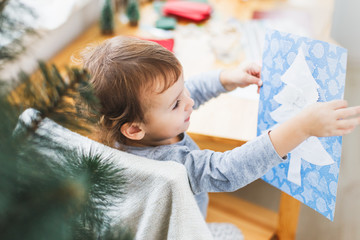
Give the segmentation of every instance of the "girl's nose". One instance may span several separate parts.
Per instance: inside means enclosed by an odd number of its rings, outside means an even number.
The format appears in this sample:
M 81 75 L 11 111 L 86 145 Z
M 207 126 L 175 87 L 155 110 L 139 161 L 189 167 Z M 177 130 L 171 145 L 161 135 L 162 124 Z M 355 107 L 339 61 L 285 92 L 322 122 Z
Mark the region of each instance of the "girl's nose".
M 184 93 L 186 102 L 185 108 L 185 112 L 186 111 L 190 109 L 194 106 L 194 101 L 191 97 L 189 92 L 186 88 Z
M 188 95 L 187 94 L 186 99 L 185 111 L 187 111 L 193 107 L 194 105 L 194 100 Z

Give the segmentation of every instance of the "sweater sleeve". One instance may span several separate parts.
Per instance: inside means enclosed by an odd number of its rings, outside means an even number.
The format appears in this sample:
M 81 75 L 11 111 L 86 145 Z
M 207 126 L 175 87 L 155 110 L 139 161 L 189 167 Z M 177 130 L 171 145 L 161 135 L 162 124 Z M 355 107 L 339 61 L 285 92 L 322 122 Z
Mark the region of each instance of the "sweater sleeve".
M 222 153 L 209 150 L 190 150 L 185 148 L 179 151 L 177 156 L 185 166 L 188 172 L 189 181 L 194 194 L 205 192 L 229 192 L 234 191 L 248 184 L 261 177 L 268 171 L 279 163 L 283 162 L 286 158 L 281 158 L 276 152 L 272 144 L 268 134 L 264 134 L 241 146 L 229 151 Z
M 196 75 L 190 78 L 185 81 L 185 85 L 194 101 L 194 109 L 197 109 L 199 106 L 212 98 L 216 97 L 222 93 L 226 92 L 220 81 L 220 74 L 221 70 L 215 70 Z

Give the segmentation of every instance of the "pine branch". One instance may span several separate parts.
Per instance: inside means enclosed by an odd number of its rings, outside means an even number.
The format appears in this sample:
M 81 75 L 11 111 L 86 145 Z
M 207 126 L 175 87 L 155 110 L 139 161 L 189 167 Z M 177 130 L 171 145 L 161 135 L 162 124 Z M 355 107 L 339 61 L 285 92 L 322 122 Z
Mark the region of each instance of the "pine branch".
M 117 167 L 98 154 L 76 154 L 52 143 L 51 136 L 44 136 L 40 137 L 35 134 L 36 124 L 14 136 L 13 133 L 19 114 L 28 107 L 32 107 L 41 111 L 41 117 L 47 116 L 72 129 L 84 129 L 84 124 L 79 120 L 94 122 L 98 103 L 88 82 L 89 76 L 83 69 L 68 68 L 65 78 L 53 64 L 50 68 L 43 62 L 39 62 L 39 72 L 31 77 L 24 72 L 20 72 L 18 76 L 20 84 L 16 86 L 0 81 L 0 160 L 0 227 L 1 239 L 21 240 L 19 239 L 35 240 L 50 239 L 54 240 L 83 239 L 89 240 L 108 239 L 128 240 L 133 238 L 129 232 L 122 229 L 111 229 L 109 225 L 110 220 L 107 215 L 107 209 L 115 204 L 114 199 L 121 199 L 127 182 L 123 177 L 123 169 Z M 6 14 L 4 10 L 11 2 L 21 14 L 32 14 L 31 10 L 17 0 L 0 0 L 0 32 L 1 36 L 12 38 L 17 37 L 15 33 L 20 32 L 24 35 L 35 31 L 25 23 L 14 19 Z M 14 39 L 12 43 L 5 46 L 0 46 L 0 64 L 13 60 L 25 50 L 21 37 Z M 40 149 L 46 149 L 56 152 L 55 156 L 46 155 Z M 38 138 L 36 143 L 27 140 L 30 135 Z
M 56 145 L 51 140 L 51 135 L 43 137 L 36 137 L 37 142 L 29 141 L 23 136 L 13 137 L 12 131 L 17 120 L 17 110 L 8 102 L 6 97 L 0 96 L 0 116 L 1 120 L 0 125 L 0 207 L 0 225 L 1 239 L 18 240 L 22 239 L 33 240 L 45 239 L 60 240 L 71 239 L 76 240 L 85 239 L 90 240 L 105 239 L 132 239 L 131 233 L 122 231 L 120 235 L 115 238 L 111 238 L 114 234 L 114 230 L 110 228 L 107 214 L 107 209 L 118 203 L 113 199 L 121 199 L 124 193 L 126 181 L 123 176 L 124 169 L 118 167 L 99 154 L 89 153 L 78 154 Z M 57 153 L 51 155 L 51 151 Z
M 5 63 L 9 62 L 17 58 L 17 56 L 24 52 L 25 48 L 23 45 L 23 40 L 24 36 L 37 34 L 33 27 L 29 26 L 28 21 L 20 20 L 15 17 L 18 16 L 28 16 L 29 18 L 36 19 L 37 16 L 35 14 L 29 7 L 17 0 L 2 0 L 0 3 L 0 34 L 4 40 L 8 39 L 10 43 L 1 42 L 0 49 L 0 66 Z M 8 14 L 6 10 L 8 8 L 16 9 L 17 14 L 15 15 Z
M 9 0 L 1 0 L 0 5 L 0 14 L 2 12 L 8 1 Z
M 20 81 L 16 89 L 10 96 L 14 99 L 13 102 L 19 109 L 19 113 L 25 109 L 30 107 L 39 110 L 45 116 L 49 117 L 60 124 L 73 130 L 85 131 L 90 132 L 94 123 L 98 122 L 98 117 L 97 110 L 100 103 L 93 93 L 93 89 L 89 83 L 90 76 L 85 70 L 76 68 L 67 68 L 66 76 L 64 78 L 55 65 L 49 67 L 43 62 L 39 61 L 39 71 L 31 77 L 27 74 L 23 72 L 19 73 L 18 77 Z
M 82 179 L 89 184 L 87 187 L 88 199 L 83 206 L 81 221 L 85 227 L 86 226 L 92 229 L 96 229 L 100 231 L 105 227 L 109 227 L 109 219 L 105 219 L 105 213 L 109 207 L 113 206 L 118 202 L 111 202 L 111 199 L 120 199 L 124 193 L 124 189 L 118 187 L 126 185 L 126 180 L 121 174 L 124 169 L 120 169 L 110 162 L 110 159 L 105 159 L 99 154 L 93 154 L 95 153 L 77 155 L 73 152 L 69 152 L 65 156 L 65 163 L 74 178 Z M 72 161 L 77 158 L 79 159 L 76 161 Z
M 30 240 L 46 239 L 59 240 L 72 239 L 76 240 L 85 239 L 89 240 L 96 239 L 132 239 L 132 235 L 127 230 L 110 228 L 110 220 L 107 214 L 107 210 L 116 204 L 115 199 L 122 199 L 127 181 L 122 177 L 124 170 L 115 166 L 107 159 L 98 154 L 77 154 L 52 143 L 51 136 L 39 136 L 35 134 L 36 124 L 18 135 L 12 135 L 19 113 L 28 107 L 34 107 L 42 112 L 41 117 L 58 117 L 62 125 L 71 125 L 75 128 L 82 128 L 78 120 L 83 116 L 87 117 L 96 111 L 97 101 L 88 82 L 89 76 L 83 69 L 69 68 L 65 79 L 54 65 L 50 67 L 40 61 L 39 65 L 40 71 L 31 78 L 24 72 L 18 73 L 22 83 L 9 95 L 4 89 L 11 89 L 8 84 L 0 82 L 1 87 L 0 96 L 0 153 L 0 225 L 1 239 L 9 239 L 13 240 L 24 239 Z M 92 112 L 77 104 L 74 109 L 74 102 L 86 102 L 85 106 L 96 106 Z M 39 140 L 35 143 L 27 140 L 30 134 Z M 43 154 L 50 151 L 56 152 L 56 157 Z

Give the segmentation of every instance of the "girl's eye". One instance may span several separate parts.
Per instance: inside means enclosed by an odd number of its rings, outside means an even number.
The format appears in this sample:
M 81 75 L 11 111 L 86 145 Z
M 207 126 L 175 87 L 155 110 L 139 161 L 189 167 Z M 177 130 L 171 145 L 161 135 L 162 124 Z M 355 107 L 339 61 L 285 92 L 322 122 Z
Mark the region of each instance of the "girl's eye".
M 173 110 L 177 108 L 179 106 L 180 100 L 177 100 L 173 108 Z

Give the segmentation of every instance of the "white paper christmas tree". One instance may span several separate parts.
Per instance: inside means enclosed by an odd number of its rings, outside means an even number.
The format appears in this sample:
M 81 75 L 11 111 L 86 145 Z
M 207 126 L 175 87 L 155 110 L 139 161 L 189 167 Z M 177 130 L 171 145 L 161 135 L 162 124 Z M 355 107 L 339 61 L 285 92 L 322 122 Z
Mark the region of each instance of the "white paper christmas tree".
M 306 62 L 304 54 L 300 46 L 297 56 L 289 68 L 281 77 L 282 82 L 286 84 L 282 90 L 278 94 L 274 96 L 274 100 L 282 105 L 269 114 L 275 121 L 279 124 L 287 120 L 300 112 L 304 108 L 318 101 L 319 97 L 318 90 L 319 87 L 312 75 Z M 317 137 L 310 137 L 292 151 L 291 151 L 288 174 L 288 180 L 300 186 L 301 186 L 301 159 L 313 164 L 321 166 L 328 165 L 335 163 L 332 158 L 322 145 L 320 141 Z

